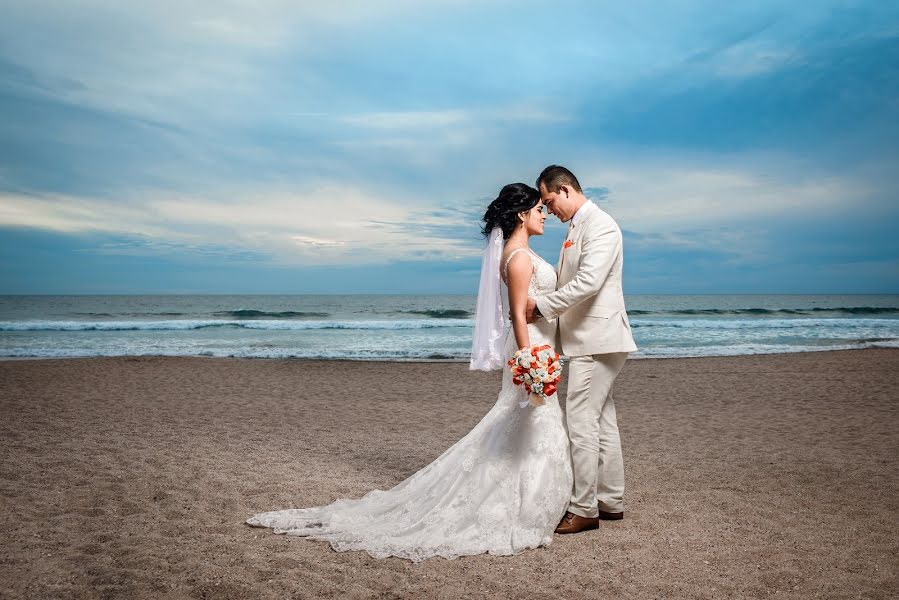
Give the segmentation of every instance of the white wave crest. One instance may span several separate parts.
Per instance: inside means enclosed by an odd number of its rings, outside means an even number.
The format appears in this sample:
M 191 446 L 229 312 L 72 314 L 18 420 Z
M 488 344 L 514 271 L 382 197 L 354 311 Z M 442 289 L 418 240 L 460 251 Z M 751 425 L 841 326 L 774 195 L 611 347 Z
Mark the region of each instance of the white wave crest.
M 140 331 L 191 330 L 221 327 L 230 327 L 246 329 L 279 330 L 322 330 L 327 329 L 372 330 L 428 329 L 458 327 L 472 327 L 473 321 L 466 319 L 418 319 L 383 321 L 313 321 L 259 320 L 208 319 L 202 320 L 117 321 L 0 321 L 0 331 Z

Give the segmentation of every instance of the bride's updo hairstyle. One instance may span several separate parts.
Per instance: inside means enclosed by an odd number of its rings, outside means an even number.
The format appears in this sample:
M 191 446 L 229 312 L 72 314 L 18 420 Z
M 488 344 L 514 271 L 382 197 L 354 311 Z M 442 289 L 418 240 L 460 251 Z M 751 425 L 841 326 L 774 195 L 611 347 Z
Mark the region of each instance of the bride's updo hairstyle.
M 483 236 L 488 237 L 493 228 L 498 226 L 502 229 L 503 239 L 508 239 L 520 221 L 518 217 L 519 213 L 527 211 L 537 205 L 541 197 L 537 190 L 523 183 L 512 183 L 503 187 L 498 196 L 488 207 L 483 217 L 485 224 L 482 230 Z

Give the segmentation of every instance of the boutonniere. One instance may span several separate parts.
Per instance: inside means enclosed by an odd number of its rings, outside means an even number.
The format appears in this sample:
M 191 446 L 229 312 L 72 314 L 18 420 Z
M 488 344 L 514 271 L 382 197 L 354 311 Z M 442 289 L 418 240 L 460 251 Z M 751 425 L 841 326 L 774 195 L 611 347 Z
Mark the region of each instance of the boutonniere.
M 573 245 L 573 242 L 570 240 L 566 240 L 563 245 L 564 248 L 567 249 Z

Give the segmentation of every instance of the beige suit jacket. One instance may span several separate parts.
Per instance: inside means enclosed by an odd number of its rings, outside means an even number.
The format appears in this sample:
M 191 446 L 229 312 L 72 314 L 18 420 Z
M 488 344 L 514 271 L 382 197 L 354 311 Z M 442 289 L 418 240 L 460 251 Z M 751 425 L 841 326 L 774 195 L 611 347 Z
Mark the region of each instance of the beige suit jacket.
M 589 211 L 570 232 L 567 241 L 572 243 L 562 249 L 557 267 L 557 291 L 534 299 L 544 318 L 558 320 L 558 333 L 562 353 L 568 356 L 580 356 L 618 352 L 631 352 L 636 350 L 625 308 L 622 285 L 623 244 L 621 231 L 612 217 L 591 203 Z

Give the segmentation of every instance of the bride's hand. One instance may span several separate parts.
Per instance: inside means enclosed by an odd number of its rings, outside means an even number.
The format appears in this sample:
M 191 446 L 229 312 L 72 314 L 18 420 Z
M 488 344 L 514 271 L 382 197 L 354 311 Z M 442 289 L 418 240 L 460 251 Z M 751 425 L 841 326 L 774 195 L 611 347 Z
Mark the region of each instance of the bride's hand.
M 538 394 L 532 393 L 529 397 L 529 402 L 531 406 L 541 406 L 545 404 L 544 398 Z

